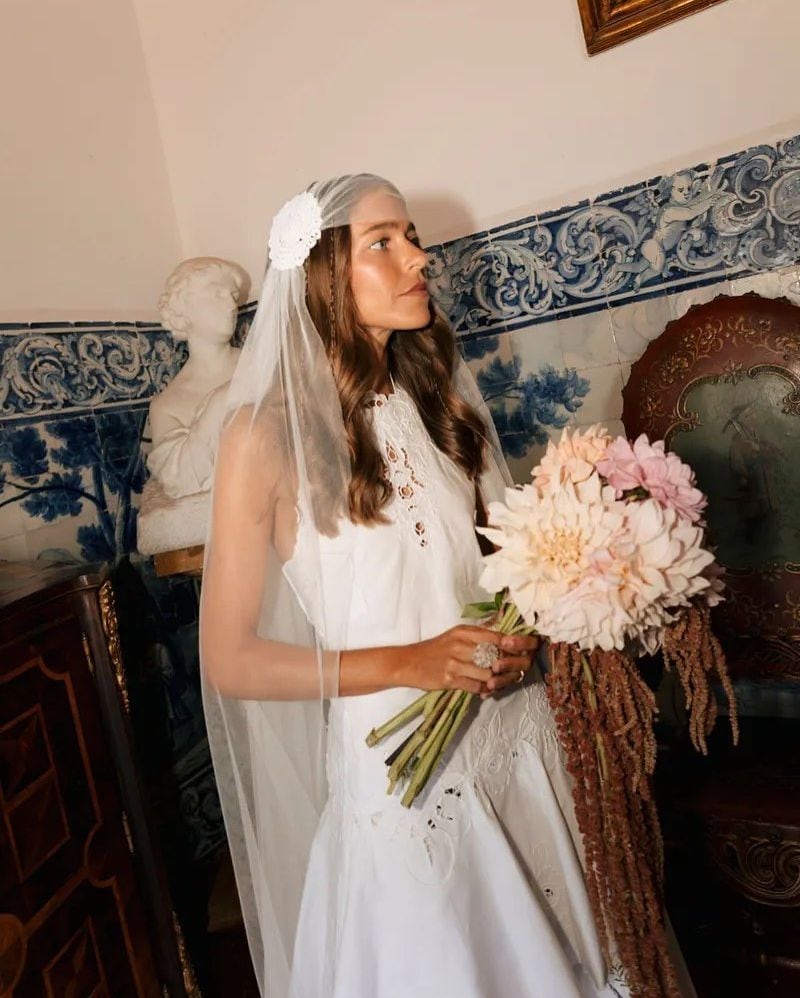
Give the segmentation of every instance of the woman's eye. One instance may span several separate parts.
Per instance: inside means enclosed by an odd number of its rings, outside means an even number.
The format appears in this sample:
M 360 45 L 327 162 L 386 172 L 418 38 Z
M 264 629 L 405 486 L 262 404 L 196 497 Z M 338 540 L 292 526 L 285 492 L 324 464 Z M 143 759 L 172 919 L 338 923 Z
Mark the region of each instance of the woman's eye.
M 381 249 L 387 249 L 389 242 L 389 237 L 384 237 L 371 244 L 370 249 L 378 248 Z

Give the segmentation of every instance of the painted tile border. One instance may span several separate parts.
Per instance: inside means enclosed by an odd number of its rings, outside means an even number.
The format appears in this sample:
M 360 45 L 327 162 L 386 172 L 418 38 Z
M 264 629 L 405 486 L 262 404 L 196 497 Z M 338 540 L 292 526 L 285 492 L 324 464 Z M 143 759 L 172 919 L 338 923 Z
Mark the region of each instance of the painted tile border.
M 791 265 L 800 260 L 800 135 L 772 145 L 760 145 L 717 161 L 658 177 L 554 211 L 548 211 L 431 248 L 433 290 L 461 338 L 471 339 L 679 291 Z
M 431 247 L 431 282 L 435 297 L 449 317 L 466 353 L 476 357 L 491 351 L 477 341 L 545 322 L 789 266 L 800 260 L 800 135 L 771 145 L 760 145 L 723 159 L 659 177 L 553 211 L 548 211 Z M 179 371 L 187 350 L 156 323 L 84 323 L 0 324 L 0 420 L 28 420 L 145 403 Z M 236 337 L 243 340 L 255 309 L 254 302 L 242 308 Z

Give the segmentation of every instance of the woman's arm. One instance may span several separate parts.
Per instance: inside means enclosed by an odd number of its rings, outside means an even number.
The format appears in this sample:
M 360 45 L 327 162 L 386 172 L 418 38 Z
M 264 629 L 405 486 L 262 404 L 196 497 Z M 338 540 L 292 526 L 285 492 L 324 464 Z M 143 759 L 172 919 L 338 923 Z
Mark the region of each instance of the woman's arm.
M 471 661 L 476 644 L 487 640 L 509 651 L 524 651 L 528 639 L 503 637 L 483 627 L 457 626 L 432 639 L 407 646 L 382 647 L 340 652 L 323 652 L 322 672 L 327 688 L 321 690 L 317 649 L 268 640 L 257 633 L 265 582 L 268 555 L 275 557 L 274 533 L 279 501 L 289 490 L 281 471 L 280 452 L 263 427 L 252 425 L 248 411 L 242 411 L 222 434 L 217 458 L 211 536 L 204 574 L 201 609 L 201 656 L 206 679 L 224 695 L 244 699 L 315 699 L 322 695 L 360 695 L 398 686 L 426 689 L 464 689 L 478 694 L 487 692 L 487 673 Z M 514 671 L 520 668 L 518 657 L 514 657 Z M 285 544 L 291 551 L 293 537 Z
M 251 420 L 251 411 L 244 408 L 221 434 L 217 453 L 210 537 L 203 580 L 200 619 L 201 662 L 207 680 L 225 695 L 245 699 L 297 699 L 319 697 L 319 675 L 315 649 L 280 643 L 257 636 L 269 557 L 276 557 L 273 548 L 273 520 L 280 490 L 280 452 L 264 426 Z

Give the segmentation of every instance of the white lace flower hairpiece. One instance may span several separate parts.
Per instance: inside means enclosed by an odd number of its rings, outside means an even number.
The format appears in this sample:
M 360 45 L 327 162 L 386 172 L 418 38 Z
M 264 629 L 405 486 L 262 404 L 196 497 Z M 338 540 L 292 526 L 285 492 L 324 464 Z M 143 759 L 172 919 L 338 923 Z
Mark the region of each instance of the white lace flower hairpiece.
M 279 270 L 289 270 L 303 265 L 314 245 L 319 241 L 322 230 L 322 215 L 319 203 L 315 195 L 309 192 L 304 192 L 297 195 L 287 202 L 274 217 L 269 238 L 269 257 L 273 265 Z

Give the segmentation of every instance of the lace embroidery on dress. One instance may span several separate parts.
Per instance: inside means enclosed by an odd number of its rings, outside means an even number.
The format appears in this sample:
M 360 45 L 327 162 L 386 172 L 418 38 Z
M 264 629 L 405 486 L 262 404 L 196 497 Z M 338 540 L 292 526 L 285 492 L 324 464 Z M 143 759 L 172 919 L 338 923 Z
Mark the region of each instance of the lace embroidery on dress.
M 542 683 L 538 682 L 514 693 L 514 698 L 524 698 L 524 706 L 513 722 L 509 724 L 510 712 L 501 701 L 486 720 L 474 719 L 468 732 L 473 747 L 469 764 L 464 766 L 458 752 L 447 762 L 445 770 L 431 787 L 421 807 L 400 813 L 394 807 L 371 815 L 373 827 L 382 827 L 394 840 L 404 839 L 410 846 L 405 862 L 415 877 L 426 883 L 442 882 L 450 876 L 458 843 L 469 827 L 468 811 L 461 807 L 463 795 L 469 787 L 483 789 L 492 799 L 501 796 L 508 784 L 523 743 L 530 745 L 540 757 L 546 769 L 557 765 L 560 751 L 554 720 Z M 534 850 L 531 858 L 536 880 L 551 907 L 558 911 L 560 905 L 560 893 L 557 888 L 557 859 L 543 846 Z
M 548 702 L 543 683 L 539 681 L 514 692 L 513 697 L 525 697 L 525 708 L 520 712 L 516 725 L 508 725 L 507 711 L 498 708 L 484 723 L 475 723 L 473 727 L 473 743 L 476 749 L 474 769 L 468 776 L 479 778 L 492 796 L 499 796 L 505 791 L 522 742 L 534 747 L 548 769 L 558 763 L 560 749 L 554 717 Z
M 467 800 L 476 794 L 484 803 L 502 800 L 515 769 L 533 764 L 530 752 L 534 752 L 546 772 L 556 772 L 562 765 L 554 717 L 548 703 L 543 683 L 539 680 L 515 692 L 507 701 L 499 701 L 473 719 L 463 738 L 467 741 L 457 746 L 419 804 L 409 811 L 387 805 L 364 816 L 378 833 L 394 844 L 397 858 L 414 878 L 428 887 L 445 883 L 452 874 L 463 838 L 471 828 L 473 808 Z M 531 886 L 550 915 L 571 940 L 580 937 L 556 845 L 549 834 L 541 834 L 529 842 L 522 860 L 531 877 Z M 531 812 L 546 815 L 552 806 L 550 783 L 546 780 L 540 787 L 541 801 Z M 526 782 L 526 793 L 534 789 Z
M 425 454 L 426 432 L 415 407 L 398 388 L 389 396 L 371 392 L 366 405 L 373 411 L 373 424 L 378 446 L 384 458 L 386 479 L 390 485 L 397 500 L 398 519 L 412 535 L 419 546 L 424 548 L 430 544 L 431 503 L 426 484 L 427 463 Z

